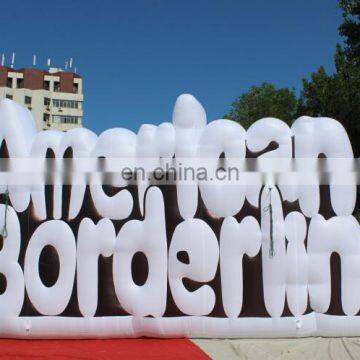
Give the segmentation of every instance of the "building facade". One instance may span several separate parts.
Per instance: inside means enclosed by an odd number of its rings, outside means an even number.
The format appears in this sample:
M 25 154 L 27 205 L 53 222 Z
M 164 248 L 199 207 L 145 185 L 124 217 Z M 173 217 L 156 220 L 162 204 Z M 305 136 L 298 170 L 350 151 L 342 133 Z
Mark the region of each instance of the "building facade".
M 74 73 L 55 68 L 51 68 L 48 70 L 42 70 L 34 68 L 29 68 L 15 69 L 4 66 L 0 66 L 0 99 L 6 98 L 11 99 L 28 108 L 34 117 L 38 130 L 55 129 L 65 131 L 73 128 L 82 126 L 83 110 L 83 102 L 82 79 L 80 76 Z

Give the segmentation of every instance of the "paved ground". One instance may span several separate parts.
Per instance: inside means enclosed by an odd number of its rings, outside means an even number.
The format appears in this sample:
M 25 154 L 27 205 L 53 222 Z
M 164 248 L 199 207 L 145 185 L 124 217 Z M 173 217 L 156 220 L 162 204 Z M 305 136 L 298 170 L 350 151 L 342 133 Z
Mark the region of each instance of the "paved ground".
M 224 359 L 228 360 L 237 359 L 255 360 L 259 359 L 264 360 L 278 360 L 301 359 L 324 360 L 329 359 L 333 360 L 360 359 L 360 338 L 328 338 L 312 337 L 301 339 L 239 339 L 235 340 L 205 339 L 194 339 L 193 341 L 213 359 Z
M 140 360 L 147 359 L 158 360 L 162 359 L 187 360 L 206 360 L 208 355 L 211 359 L 231 360 L 235 359 L 258 360 L 288 360 L 292 359 L 323 360 L 329 359 L 334 360 L 360 359 L 360 338 L 316 338 L 294 339 L 256 339 L 222 340 L 218 339 L 194 340 L 190 341 L 186 339 L 129 339 L 107 340 L 12 340 L 0 339 L 0 360 L 5 359 L 49 359 L 53 360 L 68 359 L 87 359 L 100 360 L 125 359 Z

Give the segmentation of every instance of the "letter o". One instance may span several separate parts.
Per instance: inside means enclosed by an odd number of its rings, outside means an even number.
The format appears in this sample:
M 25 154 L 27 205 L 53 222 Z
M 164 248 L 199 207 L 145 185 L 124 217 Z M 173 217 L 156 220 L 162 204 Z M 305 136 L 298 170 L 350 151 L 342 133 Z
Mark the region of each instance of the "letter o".
M 75 237 L 69 226 L 64 222 L 60 220 L 51 220 L 40 225 L 33 234 L 29 242 L 25 257 L 24 275 L 27 292 L 30 300 L 37 311 L 44 315 L 58 315 L 64 311 L 70 299 L 72 292 L 75 274 L 76 260 L 76 252 Z M 58 253 L 60 266 L 58 279 L 54 285 L 50 287 L 45 286 L 41 280 L 38 268 L 39 258 L 42 250 L 46 245 L 50 245 L 54 247 Z

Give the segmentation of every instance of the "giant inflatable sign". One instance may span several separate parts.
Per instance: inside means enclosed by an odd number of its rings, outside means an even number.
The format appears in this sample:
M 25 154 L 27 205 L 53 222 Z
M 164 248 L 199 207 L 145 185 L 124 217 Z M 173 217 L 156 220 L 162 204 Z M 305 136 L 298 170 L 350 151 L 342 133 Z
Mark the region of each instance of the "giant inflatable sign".
M 207 124 L 205 111 L 192 95 L 182 95 L 176 100 L 172 123 L 142 126 L 137 135 L 125 129 L 114 128 L 97 135 L 86 129 L 74 129 L 65 133 L 52 130 L 37 132 L 30 113 L 10 100 L 0 102 L 0 133 L 2 165 L 0 176 L 2 199 L 0 206 L 0 336 L 26 338 L 181 337 L 256 337 L 347 336 L 360 335 L 360 226 L 353 214 L 357 188 L 352 148 L 343 126 L 334 119 L 301 117 L 290 127 L 280 119 L 262 118 L 245 131 L 241 125 L 229 120 L 217 120 Z M 136 178 L 135 182 L 118 176 L 120 171 L 108 171 L 115 160 L 132 163 L 152 174 L 153 178 Z M 295 160 L 303 160 L 317 170 L 292 178 L 292 172 L 276 171 L 280 163 L 291 170 Z M 92 159 L 102 160 L 101 166 L 80 177 L 72 167 L 78 159 L 91 163 Z M 172 180 L 165 183 L 156 183 L 156 169 L 165 165 L 174 168 Z M 190 181 L 175 176 L 181 167 L 191 168 L 195 165 L 204 171 Z M 226 169 L 240 167 L 244 159 L 251 160 L 240 179 L 231 179 Z M 326 160 L 325 169 L 319 168 L 318 157 Z M 36 161 L 40 164 L 29 171 L 25 168 Z M 26 179 L 31 172 L 37 173 L 30 182 Z M 134 175 L 130 164 L 125 167 Z

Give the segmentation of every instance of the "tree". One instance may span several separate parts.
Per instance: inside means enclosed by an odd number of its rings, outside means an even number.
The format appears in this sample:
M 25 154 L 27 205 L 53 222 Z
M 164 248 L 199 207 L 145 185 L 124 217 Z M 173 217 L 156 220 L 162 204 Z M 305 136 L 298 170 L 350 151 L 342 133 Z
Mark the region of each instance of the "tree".
M 345 39 L 346 46 L 345 51 L 348 61 L 354 61 L 360 66 L 360 0 L 339 0 L 339 6 L 343 11 L 343 15 L 344 21 L 339 27 L 339 32 Z
M 346 129 L 352 142 L 355 156 L 360 156 L 360 49 L 360 0 L 339 0 L 339 6 L 343 11 L 343 22 L 339 27 L 340 34 L 344 37 L 345 47 L 337 46 L 334 58 L 336 71 L 333 75 L 327 75 L 323 67 L 320 67 L 315 73 L 311 74 L 311 80 L 303 79 L 303 90 L 299 101 L 298 114 L 306 114 L 312 116 L 325 116 L 332 117 L 340 121 Z
M 331 117 L 336 119 L 341 122 L 346 129 L 351 140 L 353 147 L 355 156 L 360 156 L 360 67 L 358 62 L 353 59 L 349 61 L 347 57 L 347 51 L 343 49 L 338 44 L 335 56 L 335 62 L 336 72 L 332 75 L 327 74 L 322 66 L 315 72 L 311 74 L 311 80 L 303 79 L 303 90 L 299 100 L 298 115 L 321 116 Z
M 301 115 L 332 117 L 341 122 L 347 130 L 353 146 L 355 156 L 360 156 L 360 26 L 360 0 L 339 0 L 339 6 L 343 11 L 343 22 L 339 27 L 340 34 L 344 37 L 345 47 L 337 46 L 334 58 L 336 71 L 331 75 L 327 74 L 324 67 L 320 67 L 317 71 L 311 74 L 309 79 L 303 79 L 303 89 L 298 101 L 293 90 L 285 88 L 277 90 L 272 84 L 264 83 L 260 86 L 253 86 L 244 94 L 239 97 L 232 105 L 229 115 L 225 116 L 239 122 L 246 128 L 255 121 L 263 117 L 276 117 L 289 123 Z
M 248 91 L 237 98 L 231 106 L 229 114 L 224 116 L 238 122 L 245 128 L 247 128 L 255 121 L 265 117 L 275 117 L 289 123 L 293 120 L 296 113 L 297 105 L 297 99 L 294 91 L 287 88 L 276 89 L 274 85 L 265 82 L 260 86 L 252 86 Z

